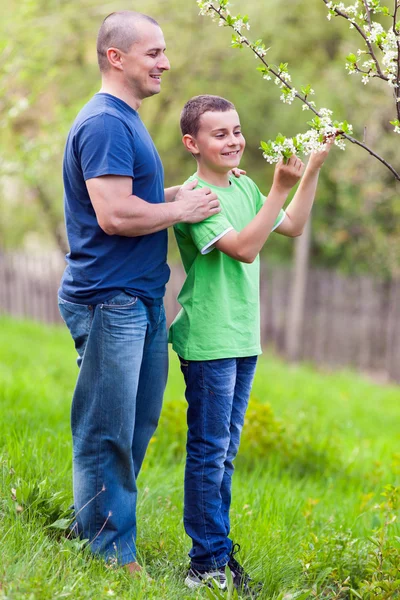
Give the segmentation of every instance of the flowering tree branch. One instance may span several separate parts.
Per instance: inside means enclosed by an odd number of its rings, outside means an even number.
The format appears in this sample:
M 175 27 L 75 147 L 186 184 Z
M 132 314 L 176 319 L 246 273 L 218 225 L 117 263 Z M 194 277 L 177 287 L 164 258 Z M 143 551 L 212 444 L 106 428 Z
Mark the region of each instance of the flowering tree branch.
M 330 10 L 328 17 L 329 19 L 334 14 L 344 18 L 350 22 L 350 27 L 355 28 L 364 40 L 368 48 L 372 60 L 375 66 L 376 72 L 375 71 L 372 64 L 365 65 L 370 69 L 366 72 L 359 69 L 356 62 L 350 62 L 354 65 L 354 69 L 360 72 L 370 74 L 370 77 L 378 77 L 388 82 L 388 77 L 385 76 L 382 71 L 371 41 L 373 26 L 367 0 L 363 0 L 366 10 L 366 18 L 368 22 L 369 34 L 367 35 L 362 29 L 355 19 L 356 13 L 353 19 L 351 15 L 344 12 L 344 3 L 335 4 L 334 2 L 327 0 L 322 0 Z M 358 4 L 356 3 L 354 10 L 355 12 L 358 8 Z
M 368 49 L 367 54 L 371 55 L 371 60 L 365 61 L 362 66 L 368 70 L 361 69 L 358 64 L 360 59 L 354 54 L 348 55 L 346 68 L 350 74 L 358 72 L 363 74 L 362 81 L 366 85 L 372 77 L 378 77 L 387 83 L 393 90 L 397 120 L 390 121 L 396 133 L 400 133 L 400 24 L 397 20 L 400 4 L 399 0 L 394 0 L 394 10 L 392 15 L 387 6 L 381 6 L 380 0 L 363 0 L 364 11 L 360 10 L 360 1 L 356 0 L 354 5 L 345 6 L 343 2 L 335 2 L 331 0 L 322 0 L 329 10 L 328 19 L 335 15 L 342 17 L 350 22 L 350 27 L 356 29 L 363 39 Z M 381 24 L 372 20 L 372 14 L 382 14 L 393 19 L 392 25 L 387 32 Z M 376 54 L 377 49 L 383 54 L 383 69 L 380 64 Z M 359 57 L 366 51 L 358 50 Z
M 276 86 L 280 86 L 282 103 L 291 104 L 297 97 L 303 104 L 303 110 L 310 110 L 316 116 L 308 122 L 312 130 L 290 139 L 279 134 L 275 140 L 261 143 L 264 158 L 271 163 L 276 162 L 281 158 L 287 159 L 291 154 L 302 152 L 306 154 L 320 149 L 324 146 L 327 136 L 336 135 L 335 144 L 344 150 L 345 139 L 361 147 L 390 170 L 396 179 L 400 182 L 400 174 L 383 158 L 362 142 L 352 137 L 352 127 L 349 123 L 332 120 L 332 111 L 325 108 L 317 109 L 315 103 L 308 98 L 315 93 L 309 84 L 301 88 L 301 94 L 292 85 L 287 63 L 282 63 L 278 66 L 271 65 L 265 57 L 269 49 L 260 39 L 253 43 L 242 33 L 243 29 L 250 29 L 248 17 L 239 15 L 232 16 L 228 8 L 229 0 L 197 0 L 202 15 L 208 15 L 221 26 L 227 26 L 233 29 L 232 46 L 236 48 L 248 47 L 262 64 L 258 69 L 266 80 L 271 80 L 273 75 Z M 363 8 L 366 12 L 356 13 L 360 8 L 360 0 L 356 0 L 355 5 L 347 8 L 341 3 L 323 0 L 329 9 L 328 19 L 335 15 L 343 17 L 350 21 L 350 27 L 357 29 L 367 45 L 368 52 L 359 50 L 357 54 L 368 53 L 372 58 L 363 64 L 364 70 L 359 67 L 357 55 L 352 54 L 347 57 L 348 63 L 346 67 L 350 74 L 357 72 L 363 73 L 363 84 L 367 83 L 371 77 L 378 77 L 388 83 L 395 91 L 397 114 L 400 115 L 400 91 L 399 80 L 400 58 L 400 23 L 396 23 L 397 10 L 400 6 L 399 0 L 395 0 L 394 15 L 391 15 L 386 7 L 380 7 L 380 0 L 363 0 Z M 393 16 L 394 22 L 393 29 L 386 33 L 378 23 L 372 21 L 371 13 L 382 12 L 386 15 Z M 373 43 L 384 52 L 384 69 L 380 64 L 374 50 Z M 392 121 L 395 133 L 400 133 L 400 121 Z M 364 31 L 356 19 L 363 20 Z M 396 56 L 393 55 L 393 41 L 396 45 Z M 394 74 L 394 63 L 396 63 L 397 70 Z

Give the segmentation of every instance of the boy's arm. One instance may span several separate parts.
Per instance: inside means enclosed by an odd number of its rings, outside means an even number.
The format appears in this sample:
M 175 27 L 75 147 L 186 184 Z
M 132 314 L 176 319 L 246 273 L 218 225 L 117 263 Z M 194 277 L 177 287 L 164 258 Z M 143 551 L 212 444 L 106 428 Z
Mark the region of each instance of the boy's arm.
M 169 202 L 173 202 L 181 186 L 176 186 L 170 187 L 164 189 L 165 202 L 167 203 Z
M 297 182 L 300 178 L 304 169 L 302 161 L 293 155 L 286 164 L 279 162 L 275 169 L 273 184 L 269 195 L 266 201 L 260 210 L 254 218 L 244 229 L 239 232 L 232 230 L 227 233 L 219 240 L 215 244 L 216 248 L 235 259 L 245 263 L 249 263 L 253 262 L 268 238 L 277 217 L 286 200 L 291 189 Z
M 286 217 L 280 225 L 276 228 L 276 232 L 289 237 L 295 237 L 301 235 L 308 219 L 314 202 L 320 169 L 328 155 L 335 138 L 334 136 L 327 141 L 325 149 L 320 152 L 311 154 L 304 174 L 297 190 L 291 202 L 285 210 Z

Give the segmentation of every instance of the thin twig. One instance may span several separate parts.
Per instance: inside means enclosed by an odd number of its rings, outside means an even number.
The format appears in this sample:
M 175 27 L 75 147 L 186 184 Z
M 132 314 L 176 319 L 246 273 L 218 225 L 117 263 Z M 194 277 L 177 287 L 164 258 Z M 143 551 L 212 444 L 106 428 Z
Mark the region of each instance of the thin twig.
M 73 519 L 72 517 L 71 522 L 72 524 L 75 520 L 76 522 L 76 517 L 92 502 L 102 493 L 106 491 L 106 487 L 103 483 L 102 489 L 98 492 L 97 492 L 95 496 L 90 499 L 87 503 L 82 506 L 78 512 L 74 514 Z M 67 537 L 68 539 L 73 532 L 73 528 L 68 535 Z
M 101 528 L 94 538 L 88 543 L 93 544 L 96 539 L 97 539 L 104 529 L 112 515 L 112 513 L 110 510 L 109 513 L 106 519 Z
M 282 77 L 282 75 L 271 67 L 260 53 L 257 51 L 245 37 L 238 33 L 240 39 L 240 43 L 247 45 L 259 59 L 264 65 L 268 71 L 282 82 L 286 88 L 292 90 L 293 86 Z M 295 97 L 299 98 L 303 103 L 305 103 L 314 114 L 320 117 L 319 113 L 307 99 L 306 96 L 303 96 L 296 91 Z M 227 22 L 226 17 L 222 14 L 221 9 L 217 9 L 212 5 L 209 7 L 214 10 L 223 21 Z M 232 25 L 228 25 L 233 29 Z
M 387 167 L 392 173 L 397 180 L 400 181 L 400 174 L 384 159 L 363 143 L 347 134 L 343 133 L 341 135 L 351 142 L 361 147 Z
M 363 1 L 365 8 L 367 16 L 368 24 L 369 22 L 369 28 L 371 32 L 371 30 L 372 24 L 370 10 L 368 6 L 367 0 L 363 0 Z

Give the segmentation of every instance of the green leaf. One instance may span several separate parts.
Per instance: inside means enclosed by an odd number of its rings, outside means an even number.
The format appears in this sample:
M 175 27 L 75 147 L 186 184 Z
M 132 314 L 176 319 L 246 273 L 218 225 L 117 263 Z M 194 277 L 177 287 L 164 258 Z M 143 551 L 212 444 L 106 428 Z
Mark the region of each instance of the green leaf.
M 270 142 L 266 143 L 268 142 L 261 141 L 260 144 L 260 148 L 266 152 L 269 152 L 271 150 L 271 146 Z
M 67 519 L 63 518 L 56 521 L 48 526 L 48 528 L 55 529 L 63 530 L 67 530 L 71 524 L 71 519 Z
M 311 128 L 317 130 L 318 132 L 321 127 L 321 119 L 317 116 L 315 116 L 312 120 L 307 122 L 307 123 Z
M 357 62 L 357 57 L 354 53 L 350 53 L 350 54 L 346 56 L 346 60 L 350 63 L 352 64 L 356 64 Z
M 243 48 L 243 44 L 240 41 L 240 37 L 235 34 L 232 35 L 232 40 L 231 44 L 233 48 L 238 48 L 242 49 Z

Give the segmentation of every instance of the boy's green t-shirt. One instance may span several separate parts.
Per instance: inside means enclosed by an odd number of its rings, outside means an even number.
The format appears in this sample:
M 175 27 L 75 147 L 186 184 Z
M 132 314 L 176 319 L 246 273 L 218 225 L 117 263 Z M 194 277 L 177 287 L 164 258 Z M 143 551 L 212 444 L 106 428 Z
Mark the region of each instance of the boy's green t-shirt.
M 261 353 L 260 336 L 259 269 L 259 257 L 251 264 L 239 262 L 220 251 L 212 245 L 228 231 L 234 229 L 239 232 L 253 219 L 266 200 L 254 182 L 243 174 L 240 178 L 231 177 L 229 187 L 223 188 L 211 185 L 199 179 L 199 187 L 207 186 L 216 192 L 221 206 L 221 212 L 199 223 L 193 224 L 176 224 L 174 230 L 187 277 L 178 298 L 182 308 L 170 328 L 169 340 L 177 354 L 187 360 L 209 360 L 257 355 Z M 274 230 L 284 220 L 285 213 L 282 209 L 274 225 Z M 199 178 L 194 174 L 188 181 Z

